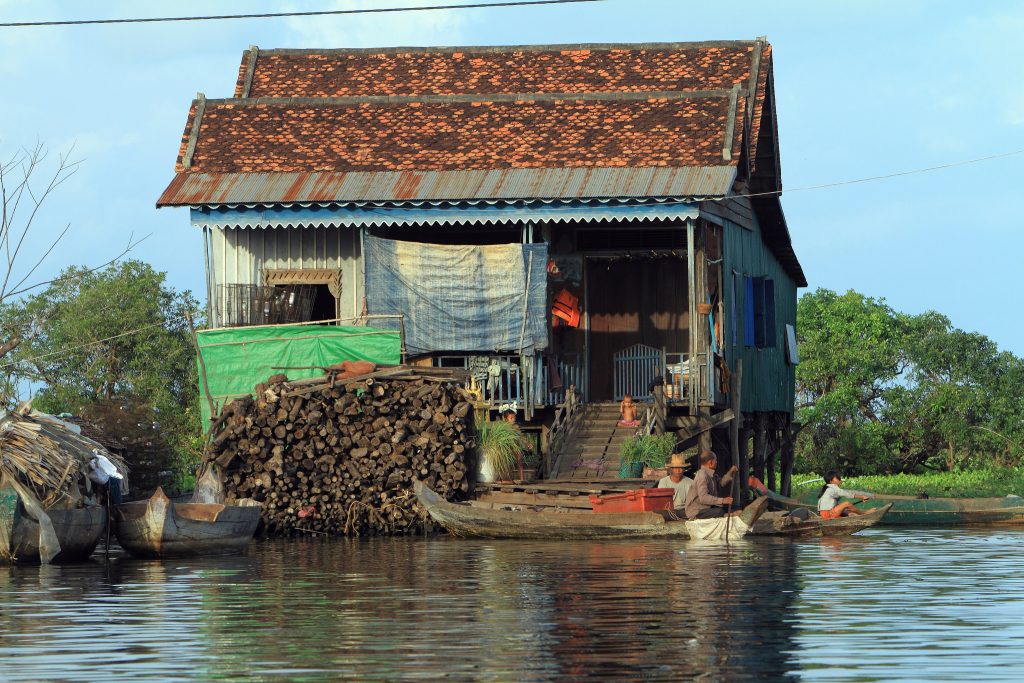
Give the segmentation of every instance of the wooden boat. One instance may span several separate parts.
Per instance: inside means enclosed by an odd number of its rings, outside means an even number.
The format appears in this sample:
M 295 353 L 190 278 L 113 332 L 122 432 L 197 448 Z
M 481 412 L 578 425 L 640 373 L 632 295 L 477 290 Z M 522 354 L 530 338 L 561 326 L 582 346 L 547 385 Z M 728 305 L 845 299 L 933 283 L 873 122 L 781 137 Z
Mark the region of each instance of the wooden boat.
M 98 506 L 65 509 L 53 508 L 46 510 L 61 549 L 49 562 L 71 562 L 87 559 L 94 551 L 106 528 L 107 513 L 105 508 Z M 0 558 L 19 564 L 39 564 L 41 560 L 40 553 L 40 523 L 27 515 L 14 489 L 6 487 L 0 490 Z
M 119 504 L 114 515 L 114 529 L 120 545 L 132 555 L 144 557 L 167 557 L 232 553 L 243 551 L 252 538 L 260 519 L 261 507 L 254 501 L 245 501 L 240 505 L 231 506 L 211 503 L 172 503 L 159 487 L 149 500 Z
M 653 512 L 595 514 L 594 512 L 575 509 L 535 508 L 467 503 L 453 503 L 445 500 L 424 484 L 418 481 L 413 486 L 419 502 L 435 521 L 455 535 L 474 538 L 537 539 L 589 539 L 669 537 L 687 539 L 695 537 L 706 538 L 706 530 L 713 526 L 721 526 L 722 519 L 688 521 Z M 733 540 L 744 537 L 749 531 L 736 517 L 729 531 L 729 539 Z
M 782 536 L 798 538 L 848 536 L 879 523 L 894 506 L 890 503 L 862 515 L 852 515 L 835 519 L 826 520 L 814 515 L 805 520 L 799 520 L 790 516 L 788 511 L 766 513 L 756 521 L 750 534 L 756 536 Z
M 872 510 L 891 504 L 891 508 L 882 521 L 881 525 L 934 525 L 939 526 L 962 525 L 1003 525 L 1024 524 L 1024 498 L 1013 495 L 1000 498 L 919 498 L 907 496 L 883 495 L 872 494 L 873 498 L 857 503 L 857 507 L 863 510 Z M 788 509 L 802 508 L 816 510 L 817 505 L 813 495 L 799 499 L 787 498 L 770 491 L 761 491 Z

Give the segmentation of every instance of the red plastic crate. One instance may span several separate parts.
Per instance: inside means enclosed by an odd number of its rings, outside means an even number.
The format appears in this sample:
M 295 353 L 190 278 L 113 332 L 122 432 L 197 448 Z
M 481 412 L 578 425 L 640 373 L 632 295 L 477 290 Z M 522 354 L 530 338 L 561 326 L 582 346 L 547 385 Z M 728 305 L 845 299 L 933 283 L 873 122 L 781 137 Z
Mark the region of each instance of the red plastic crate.
M 620 513 L 643 512 L 659 510 L 672 510 L 674 489 L 668 488 L 650 488 L 646 489 L 631 490 L 621 494 L 614 494 L 601 496 L 593 495 L 589 496 L 593 511 L 597 513 Z

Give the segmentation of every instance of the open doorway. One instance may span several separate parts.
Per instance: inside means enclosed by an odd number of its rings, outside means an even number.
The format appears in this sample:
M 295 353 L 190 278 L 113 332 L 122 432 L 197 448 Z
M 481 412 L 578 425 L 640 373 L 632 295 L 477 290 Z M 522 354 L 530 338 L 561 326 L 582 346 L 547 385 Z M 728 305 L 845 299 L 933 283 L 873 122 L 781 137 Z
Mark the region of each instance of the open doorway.
M 671 353 L 687 352 L 689 342 L 689 308 L 688 281 L 685 261 L 675 256 L 635 258 L 588 258 L 586 262 L 587 301 L 589 308 L 589 343 L 590 397 L 591 401 L 610 401 L 614 399 L 614 354 L 638 343 Z M 653 369 L 646 381 L 653 380 Z
M 313 321 L 332 320 L 337 318 L 337 308 L 338 304 L 337 299 L 331 292 L 328 284 L 312 285 L 313 294 L 309 320 Z

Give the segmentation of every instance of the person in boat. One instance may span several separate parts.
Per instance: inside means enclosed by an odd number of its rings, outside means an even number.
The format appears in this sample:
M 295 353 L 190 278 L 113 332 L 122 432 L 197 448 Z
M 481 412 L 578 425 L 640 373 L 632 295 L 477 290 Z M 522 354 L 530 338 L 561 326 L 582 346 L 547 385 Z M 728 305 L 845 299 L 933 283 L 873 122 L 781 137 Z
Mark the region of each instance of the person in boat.
M 700 459 L 701 465 L 686 495 L 684 508 L 688 519 L 707 519 L 721 517 L 730 514 L 728 509 L 734 502 L 732 496 L 722 496 L 721 493 L 730 489 L 733 478 L 739 469 L 733 465 L 722 478 L 716 473 L 717 455 L 711 450 L 701 452 Z M 731 514 L 739 514 L 738 509 Z
M 858 498 L 862 500 L 867 500 L 872 497 L 870 493 L 843 489 L 841 477 L 837 471 L 833 470 L 825 474 L 825 482 L 819 494 L 818 505 L 818 512 L 822 519 L 836 519 L 844 516 L 866 514 L 861 510 L 856 508 L 855 504 L 849 501 L 842 501 L 843 498 Z
M 106 487 L 108 496 L 111 504 L 118 505 L 122 503 L 121 482 L 123 476 L 119 472 L 114 464 L 97 449 L 92 450 L 93 457 L 88 464 L 88 476 L 90 480 L 102 486 Z
M 657 485 L 658 488 L 669 488 L 674 490 L 673 499 L 673 509 L 683 508 L 685 504 L 686 496 L 694 481 L 688 477 L 684 476 L 685 460 L 681 454 L 676 453 L 672 455 L 667 466 L 667 476 L 660 479 Z
M 639 426 L 639 422 L 637 418 L 637 409 L 630 394 L 626 394 L 620 404 L 620 419 L 617 426 L 624 427 L 635 427 Z

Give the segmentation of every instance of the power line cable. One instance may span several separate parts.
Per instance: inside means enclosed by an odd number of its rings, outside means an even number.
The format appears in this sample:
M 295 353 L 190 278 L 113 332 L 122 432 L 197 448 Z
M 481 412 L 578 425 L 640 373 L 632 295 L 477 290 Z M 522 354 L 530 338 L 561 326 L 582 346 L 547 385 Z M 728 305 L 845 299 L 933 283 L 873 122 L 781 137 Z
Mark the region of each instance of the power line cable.
M 494 7 L 510 7 L 544 5 L 553 5 L 592 2 L 601 2 L 605 0 L 515 0 L 501 2 L 434 5 L 418 7 L 398 7 L 311 11 L 221 15 L 163 17 L 112 19 L 68 20 L 0 23 L 0 28 L 27 27 L 66 26 L 179 22 L 240 19 L 253 19 L 347 15 L 459 9 L 480 9 Z
M 816 185 L 799 187 L 787 190 L 789 192 L 825 189 L 928 172 L 978 163 L 991 160 L 1024 154 L 1024 148 L 1003 153 L 943 164 L 880 175 Z M 22 359 L 0 365 L 0 370 L 24 363 L 28 363 L 64 353 L 101 344 L 122 337 L 141 332 L 154 327 L 163 326 L 174 320 L 185 319 L 185 314 L 166 319 L 160 323 L 156 323 L 81 345 L 62 349 L 57 351 L 30 358 Z M 734 195 L 722 197 L 707 197 L 702 201 L 721 201 L 743 197 L 776 196 L 783 191 L 769 191 L 765 192 Z M 679 202 L 665 202 L 669 204 L 674 204 Z
M 20 359 L 0 365 L 0 370 L 6 369 L 24 363 L 31 363 L 35 361 L 99 345 L 116 339 L 145 331 L 157 327 L 162 327 L 174 321 L 187 319 L 186 313 L 168 318 L 160 322 L 147 325 L 108 337 L 83 344 L 77 346 L 67 347 L 49 353 L 27 358 Z M 192 313 L 197 313 L 200 311 L 195 311 Z
M 780 190 L 741 194 L 719 197 L 706 198 L 706 201 L 722 201 L 739 197 L 750 197 L 773 196 L 781 195 L 784 191 L 788 193 L 812 190 L 825 189 L 869 182 L 935 171 L 1018 155 L 1024 154 L 1024 148 L 1003 153 L 931 166 L 879 175 L 815 185 L 805 186 Z

